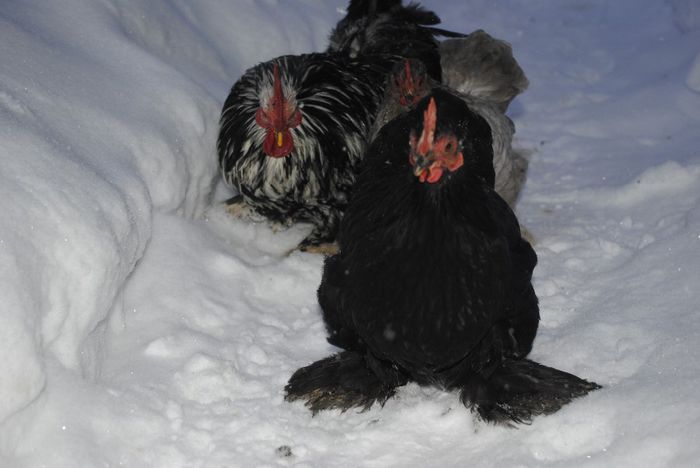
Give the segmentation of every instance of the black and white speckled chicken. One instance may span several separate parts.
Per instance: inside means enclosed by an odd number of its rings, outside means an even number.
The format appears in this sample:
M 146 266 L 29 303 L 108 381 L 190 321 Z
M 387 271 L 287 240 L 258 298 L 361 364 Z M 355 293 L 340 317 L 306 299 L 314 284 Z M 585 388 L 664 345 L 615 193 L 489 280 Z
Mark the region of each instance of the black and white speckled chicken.
M 341 51 L 282 57 L 258 65 L 248 70 L 234 85 L 223 107 L 218 145 L 219 161 L 224 180 L 239 193 L 234 207 L 245 207 L 273 221 L 285 224 L 298 221 L 313 223 L 314 230 L 301 244 L 301 249 L 314 250 L 335 240 L 338 225 L 366 148 L 379 103 L 384 93 L 383 85 L 386 76 L 404 52 L 429 63 L 439 63 L 438 45 L 434 36 L 441 31 L 422 25 L 429 17 L 431 23 L 440 22 L 434 14 L 415 7 L 403 8 L 390 13 L 400 15 L 402 25 L 415 33 L 403 50 L 388 50 L 387 54 L 363 53 L 357 56 Z M 372 5 L 355 0 L 350 3 L 349 13 L 367 16 Z
M 484 70 L 484 77 L 479 77 L 478 69 L 472 72 L 470 82 L 477 87 L 472 91 L 466 88 L 466 81 L 462 89 L 467 93 L 461 92 L 432 80 L 421 62 L 415 59 L 408 59 L 401 63 L 396 64 L 385 85 L 386 93 L 378 112 L 371 134 L 371 140 L 375 137 L 381 128 L 398 115 L 409 110 L 433 89 L 439 88 L 456 96 L 463 100 L 471 110 L 485 119 L 490 127 L 492 135 L 493 163 L 495 174 L 495 191 L 505 199 L 511 208 L 515 207 L 520 192 L 525 181 L 528 162 L 521 154 L 513 150 L 512 143 L 515 127 L 510 118 L 506 116 L 502 108 L 503 86 L 492 88 L 493 94 L 486 93 L 486 87 L 478 84 L 483 81 L 488 83 L 487 77 L 494 74 L 493 70 Z M 474 50 L 472 55 L 478 55 L 480 51 Z
M 388 123 L 373 142 L 340 229 L 340 253 L 327 259 L 318 296 L 331 343 L 345 351 L 297 370 L 286 387 L 287 401 L 304 400 L 312 411 L 372 406 L 376 402 L 383 404 L 399 386 L 411 381 L 460 391 L 462 401 L 486 421 L 506 423 L 529 421 L 532 417 L 557 411 L 562 405 L 600 386 L 575 376 L 525 359 L 532 346 L 539 320 L 538 301 L 530 281 L 537 257 L 529 244 L 521 237 L 516 217 L 493 188 L 491 132 L 486 120 L 470 110 L 463 99 L 438 88 L 411 110 Z
M 367 145 L 368 132 L 374 120 L 382 88 L 375 83 L 384 81 L 390 61 L 352 60 L 344 56 L 323 54 L 308 54 L 296 56 L 283 56 L 251 68 L 236 82 L 223 107 L 218 145 L 219 161 L 225 182 L 237 190 L 241 198 L 238 202 L 271 220 L 283 224 L 299 221 L 313 223 L 314 229 L 301 246 L 306 248 L 333 241 L 336 235 L 338 223 Z

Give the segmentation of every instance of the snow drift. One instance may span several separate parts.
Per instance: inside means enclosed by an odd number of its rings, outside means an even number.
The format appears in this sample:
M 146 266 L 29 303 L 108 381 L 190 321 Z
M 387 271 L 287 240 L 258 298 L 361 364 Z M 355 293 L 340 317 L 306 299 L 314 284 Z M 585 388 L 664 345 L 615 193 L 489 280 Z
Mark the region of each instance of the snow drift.
M 211 195 L 216 176 L 215 142 L 222 97 L 240 71 L 264 57 L 287 52 L 284 28 L 272 27 L 265 42 L 247 41 L 273 4 L 240 3 L 234 11 L 222 1 L 197 2 L 196 7 L 174 1 L 115 1 L 98 3 L 78 0 L 56 2 L 13 2 L 0 5 L 0 39 L 4 51 L 0 83 L 1 180 L 0 269 L 0 355 L 5 356 L 0 374 L 0 420 L 31 402 L 45 386 L 45 359 L 53 359 L 91 379 L 98 375 L 102 360 L 105 324 L 119 303 L 121 287 L 146 248 L 151 235 L 153 210 L 191 217 L 200 216 Z

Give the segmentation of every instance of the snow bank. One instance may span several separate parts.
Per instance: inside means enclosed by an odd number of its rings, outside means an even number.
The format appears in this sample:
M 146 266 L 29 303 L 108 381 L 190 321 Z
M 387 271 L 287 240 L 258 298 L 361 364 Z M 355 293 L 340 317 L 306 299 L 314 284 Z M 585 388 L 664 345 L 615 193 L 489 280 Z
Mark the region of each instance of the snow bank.
M 0 6 L 0 40 L 3 50 L 3 66 L 0 72 L 1 195 L 0 246 L 0 355 L 10 357 L 0 364 L 0 420 L 29 403 L 41 390 L 45 382 L 44 361 L 51 358 L 92 378 L 99 373 L 102 355 L 104 324 L 123 284 L 147 246 L 151 233 L 151 218 L 153 209 L 193 216 L 200 214 L 208 199 L 215 174 L 214 142 L 219 108 L 217 100 L 191 79 L 139 45 L 139 41 L 129 33 L 116 5 L 126 9 L 124 2 L 102 3 L 75 0 L 59 2 L 9 2 Z M 206 41 L 190 34 L 191 48 L 180 43 L 181 50 L 190 52 Z M 156 31 L 169 28 L 164 17 L 153 17 L 151 23 Z M 145 15 L 134 1 L 131 13 Z
M 211 198 L 216 176 L 215 143 L 221 104 L 230 86 L 245 68 L 267 57 L 319 48 L 325 43 L 325 28 L 313 27 L 321 16 L 307 15 L 311 7 L 287 13 L 288 26 L 272 26 L 264 19 L 281 6 L 277 2 L 237 2 L 235 10 L 226 1 L 210 0 L 191 5 L 167 0 L 145 2 L 137 0 L 94 2 L 83 0 L 66 0 L 59 2 L 10 2 L 0 6 L 0 43 L 3 50 L 3 66 L 0 76 L 1 193 L 0 250 L 0 356 L 13 356 L 0 364 L 0 422 L 35 399 L 46 385 L 46 366 L 53 361 L 90 379 L 99 375 L 104 354 L 104 330 L 114 314 L 121 315 L 121 289 L 150 242 L 153 211 L 176 213 L 188 217 L 199 217 Z M 289 43 L 293 29 L 297 45 Z M 324 10 L 337 14 L 330 6 Z

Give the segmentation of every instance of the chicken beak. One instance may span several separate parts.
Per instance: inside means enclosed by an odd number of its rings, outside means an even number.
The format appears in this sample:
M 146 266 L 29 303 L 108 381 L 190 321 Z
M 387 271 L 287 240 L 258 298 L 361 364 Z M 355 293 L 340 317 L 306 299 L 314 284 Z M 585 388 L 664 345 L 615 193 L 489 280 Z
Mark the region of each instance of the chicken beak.
M 278 147 L 282 147 L 283 145 L 283 133 L 281 132 L 277 132 L 277 136 L 276 141 Z
M 414 168 L 414 175 L 417 177 L 421 175 L 421 174 L 425 169 L 425 167 L 423 167 L 416 165 Z
M 414 156 L 414 169 L 413 171 L 415 176 L 419 176 L 426 170 L 431 166 L 432 162 L 429 158 L 421 156 Z

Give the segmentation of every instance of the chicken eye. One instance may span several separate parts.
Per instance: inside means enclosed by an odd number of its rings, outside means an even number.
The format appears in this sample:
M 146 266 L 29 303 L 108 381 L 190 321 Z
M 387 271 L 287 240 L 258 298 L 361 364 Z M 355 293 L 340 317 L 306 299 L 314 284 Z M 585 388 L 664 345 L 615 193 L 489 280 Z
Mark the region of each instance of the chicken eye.
M 453 144 L 452 142 L 448 142 L 445 147 L 445 150 L 449 152 L 451 152 L 453 148 Z

